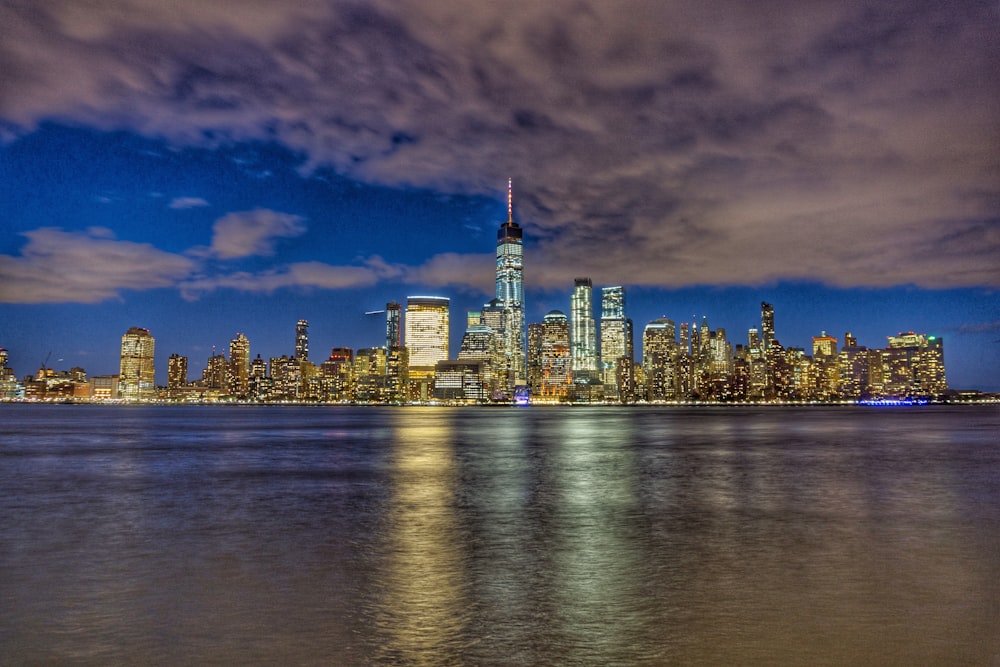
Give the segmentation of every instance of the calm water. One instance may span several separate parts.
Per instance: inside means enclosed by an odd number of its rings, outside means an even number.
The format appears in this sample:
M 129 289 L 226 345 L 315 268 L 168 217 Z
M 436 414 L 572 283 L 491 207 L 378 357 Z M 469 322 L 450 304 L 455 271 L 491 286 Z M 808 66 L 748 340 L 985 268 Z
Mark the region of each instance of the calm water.
M 626 409 L 614 408 L 447 408 L 123 407 L 0 405 L 0 663 L 94 664 L 549 665 L 774 664 L 1000 665 L 1000 412 L 995 408 Z

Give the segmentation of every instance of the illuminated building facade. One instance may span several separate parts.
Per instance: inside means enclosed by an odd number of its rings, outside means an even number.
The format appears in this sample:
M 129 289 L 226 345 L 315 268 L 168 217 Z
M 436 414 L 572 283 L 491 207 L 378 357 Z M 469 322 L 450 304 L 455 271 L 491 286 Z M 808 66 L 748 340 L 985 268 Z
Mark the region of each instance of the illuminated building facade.
M 119 397 L 127 401 L 145 400 L 155 398 L 156 394 L 154 357 L 155 347 L 155 340 L 147 328 L 131 327 L 123 336 L 121 342 L 119 384 Z
M 812 349 L 813 353 L 812 368 L 813 381 L 812 396 L 822 400 L 827 400 L 839 397 L 840 393 L 840 366 L 837 346 L 838 340 L 823 331 L 820 336 L 812 338 Z
M 596 328 L 593 314 L 592 293 L 592 282 L 590 278 L 576 278 L 571 296 L 570 333 L 572 378 L 574 382 L 586 382 L 596 379 L 598 370 Z
M 605 385 L 605 396 L 612 399 L 618 391 L 618 366 L 621 359 L 626 357 L 633 358 L 633 351 L 631 341 L 631 320 L 626 319 L 625 296 L 624 286 L 611 286 L 602 288 L 602 308 L 600 332 L 601 339 L 600 352 L 600 366 L 602 378 Z
M 188 357 L 176 354 L 171 354 L 168 359 L 168 365 L 167 384 L 168 390 L 172 390 L 180 388 L 187 385 L 188 365 Z
M 888 346 L 885 352 L 886 362 L 886 395 L 896 398 L 928 398 L 942 395 L 947 389 L 944 362 L 943 341 L 941 337 L 909 332 L 888 337 Z
M 414 398 L 421 400 L 426 400 L 431 397 L 434 368 L 438 362 L 449 360 L 449 311 L 450 301 L 447 297 L 429 296 L 409 296 L 407 300 L 404 324 L 405 332 L 405 345 L 409 354 L 408 367 L 409 379 Z
M 544 397 L 559 399 L 565 398 L 572 378 L 571 362 L 570 329 L 569 319 L 562 311 L 554 310 L 544 316 L 542 326 L 542 338 L 540 354 L 541 377 L 540 386 L 540 394 Z
M 675 322 L 662 317 L 649 323 L 644 328 L 642 342 L 643 366 L 646 378 L 646 399 L 652 401 L 671 400 L 677 397 L 678 380 L 676 369 L 676 361 L 678 354 Z
M 485 378 L 484 371 L 485 361 L 467 359 L 454 361 L 445 360 L 437 363 L 435 369 L 434 398 L 441 400 L 450 400 L 480 402 L 488 400 L 490 396 L 488 382 Z
M 500 226 L 497 235 L 496 258 L 496 299 L 505 313 L 500 328 L 486 322 L 498 333 L 504 356 L 504 366 L 500 374 L 507 374 L 507 391 L 512 397 L 514 387 L 525 383 L 524 303 L 523 284 L 523 231 L 513 219 L 512 196 L 512 187 L 509 179 L 508 184 L 508 220 Z
M 544 325 L 540 323 L 530 323 L 527 328 L 526 365 L 527 385 L 531 394 L 535 395 L 540 394 L 542 383 L 542 349 L 544 337 Z
M 234 396 L 246 397 L 249 393 L 250 360 L 250 343 L 247 337 L 242 333 L 238 333 L 235 338 L 230 341 L 229 354 L 229 364 L 227 382 L 227 391 Z
M 401 305 L 396 302 L 388 302 L 385 307 L 386 319 L 386 347 L 387 351 L 396 349 L 402 346 L 401 337 Z
M 224 355 L 219 355 L 213 354 L 209 359 L 202 373 L 202 385 L 207 388 L 220 390 L 224 388 L 228 372 L 228 361 Z
M 295 351 L 295 357 L 301 361 L 308 361 L 309 350 L 308 337 L 308 332 L 309 324 L 307 320 L 299 319 L 296 326 Z
M 386 382 L 389 375 L 387 371 L 388 359 L 385 347 L 372 347 L 370 348 L 361 348 L 355 351 L 353 365 L 354 393 L 356 400 L 363 402 L 385 402 L 389 397 L 390 392 Z

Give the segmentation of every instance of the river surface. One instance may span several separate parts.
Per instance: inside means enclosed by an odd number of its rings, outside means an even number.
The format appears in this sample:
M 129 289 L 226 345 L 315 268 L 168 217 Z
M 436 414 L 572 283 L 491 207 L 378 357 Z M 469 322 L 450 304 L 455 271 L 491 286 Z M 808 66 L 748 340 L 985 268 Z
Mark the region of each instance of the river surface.
M 136 407 L 3 404 L 0 415 L 0 664 L 537 665 L 1000 665 L 1000 410 L 996 407 L 626 408 Z

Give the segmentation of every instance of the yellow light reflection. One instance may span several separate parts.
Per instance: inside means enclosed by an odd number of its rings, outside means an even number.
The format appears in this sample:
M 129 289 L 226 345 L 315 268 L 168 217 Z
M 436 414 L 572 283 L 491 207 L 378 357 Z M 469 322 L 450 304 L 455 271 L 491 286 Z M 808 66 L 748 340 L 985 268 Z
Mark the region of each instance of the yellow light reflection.
M 406 410 L 399 414 L 394 427 L 395 440 L 391 474 L 392 491 L 387 516 L 382 583 L 383 590 L 377 615 L 380 635 L 385 638 L 381 658 L 387 662 L 421 665 L 453 664 L 458 661 L 461 636 L 467 620 L 468 607 L 462 551 L 463 543 L 456 521 L 454 503 L 455 468 L 450 419 L 447 411 L 430 409 L 426 411 Z

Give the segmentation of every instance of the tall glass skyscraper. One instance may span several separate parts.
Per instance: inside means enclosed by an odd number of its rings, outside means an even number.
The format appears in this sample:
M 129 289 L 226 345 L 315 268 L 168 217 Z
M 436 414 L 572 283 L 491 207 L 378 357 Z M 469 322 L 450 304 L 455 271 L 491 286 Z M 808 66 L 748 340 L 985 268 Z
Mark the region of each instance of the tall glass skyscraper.
M 601 342 L 600 353 L 602 378 L 606 388 L 606 393 L 609 387 L 617 387 L 617 369 L 620 358 L 633 355 L 629 343 L 629 328 L 630 324 L 625 317 L 625 294 L 623 286 L 611 286 L 602 288 Z
M 395 302 L 390 302 L 386 304 L 385 312 L 386 314 L 386 350 L 390 351 L 401 347 L 401 307 L 399 303 Z
M 512 206 L 512 182 L 508 180 L 508 220 L 500 226 L 497 235 L 496 258 L 496 298 L 504 312 L 502 327 L 498 332 L 501 340 L 505 362 L 505 371 L 507 375 L 508 392 L 512 395 L 514 386 L 525 382 L 524 306 L 523 301 L 523 231 L 513 219 Z
M 147 328 L 131 327 L 123 336 L 121 342 L 119 384 L 119 395 L 123 400 L 132 401 L 156 398 L 154 360 L 155 340 Z
M 590 278 L 576 278 L 571 300 L 571 316 L 570 320 L 571 330 L 571 357 L 573 380 L 587 380 L 596 378 L 598 368 L 596 330 L 595 320 L 593 315 L 592 292 L 592 282 Z

